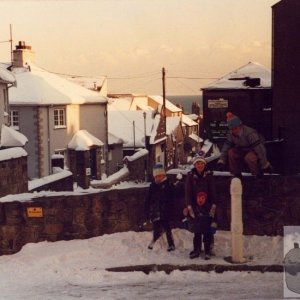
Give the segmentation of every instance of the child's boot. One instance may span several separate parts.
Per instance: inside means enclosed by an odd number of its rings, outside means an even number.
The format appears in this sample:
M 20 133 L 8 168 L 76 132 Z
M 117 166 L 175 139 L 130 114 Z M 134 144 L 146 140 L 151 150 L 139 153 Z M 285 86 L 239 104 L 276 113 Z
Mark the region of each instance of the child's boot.
M 192 251 L 191 251 L 189 255 L 190 259 L 192 259 L 196 258 L 200 256 L 200 251 L 198 250 L 194 250 Z

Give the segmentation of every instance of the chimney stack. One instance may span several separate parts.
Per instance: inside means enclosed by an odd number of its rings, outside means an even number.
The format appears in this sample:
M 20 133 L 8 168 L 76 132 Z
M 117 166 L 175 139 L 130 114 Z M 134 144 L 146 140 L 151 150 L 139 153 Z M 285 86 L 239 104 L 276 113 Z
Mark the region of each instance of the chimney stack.
M 35 61 L 35 53 L 31 50 L 31 46 L 25 44 L 25 41 L 19 41 L 18 45 L 16 45 L 16 49 L 13 52 L 13 66 L 16 67 L 26 67 L 31 64 L 29 63 L 34 63 Z

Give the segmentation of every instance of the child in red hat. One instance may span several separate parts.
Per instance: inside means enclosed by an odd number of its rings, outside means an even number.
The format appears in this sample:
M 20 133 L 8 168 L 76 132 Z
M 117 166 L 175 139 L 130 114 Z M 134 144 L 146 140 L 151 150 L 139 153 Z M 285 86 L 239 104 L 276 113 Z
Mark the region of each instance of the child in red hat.
M 216 217 L 215 213 L 216 205 L 209 202 L 207 198 L 207 193 L 201 191 L 197 193 L 196 204 L 193 209 L 194 214 L 189 216 L 192 224 L 192 229 L 194 233 L 193 244 L 194 249 L 190 253 L 190 258 L 193 259 L 200 256 L 202 248 L 202 243 L 204 246 L 205 260 L 210 259 L 210 251 L 212 235 L 212 230 L 216 223 L 215 221 Z

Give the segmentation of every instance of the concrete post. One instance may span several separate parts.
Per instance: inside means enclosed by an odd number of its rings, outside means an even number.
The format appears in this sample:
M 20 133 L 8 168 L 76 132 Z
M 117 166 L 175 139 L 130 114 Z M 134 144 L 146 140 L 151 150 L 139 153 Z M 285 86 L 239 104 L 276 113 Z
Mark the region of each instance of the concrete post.
M 241 263 L 245 262 L 245 258 L 243 256 L 243 233 L 242 210 L 242 186 L 240 178 L 233 178 L 231 182 L 230 188 L 231 198 L 231 222 L 232 244 L 232 263 Z

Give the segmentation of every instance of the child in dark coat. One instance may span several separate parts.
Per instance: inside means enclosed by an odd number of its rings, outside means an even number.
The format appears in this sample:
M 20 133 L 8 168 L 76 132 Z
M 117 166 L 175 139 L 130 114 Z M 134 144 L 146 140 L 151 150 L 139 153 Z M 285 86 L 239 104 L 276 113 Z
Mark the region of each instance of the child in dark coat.
M 173 194 L 173 186 L 170 182 L 162 165 L 159 164 L 154 166 L 153 170 L 153 174 L 154 180 L 150 185 L 149 191 L 145 203 L 145 213 L 146 219 L 150 219 L 153 224 L 153 237 L 151 242 L 148 247 L 148 249 L 153 249 L 154 244 L 159 238 L 164 230 L 167 238 L 168 246 L 168 251 L 172 251 L 175 250 L 174 242 L 170 225 L 170 219 L 171 219 L 173 204 L 172 206 Z
M 191 220 L 191 231 L 195 232 L 194 245 L 194 250 L 190 253 L 190 257 L 194 258 L 199 256 L 201 249 L 199 245 L 199 234 L 193 230 L 193 226 L 197 230 L 198 226 L 194 221 L 196 213 L 194 211 L 200 209 L 205 211 L 212 208 L 211 215 L 214 215 L 214 211 L 216 206 L 216 197 L 217 199 L 216 189 L 214 181 L 213 173 L 206 168 L 206 159 L 200 155 L 196 155 L 193 159 L 193 167 L 187 175 L 186 179 L 185 192 L 185 199 L 188 210 L 189 216 Z M 203 207 L 197 204 L 197 199 L 199 192 L 205 192 L 206 196 L 206 200 Z M 211 232 L 211 237 L 204 239 L 211 241 L 211 255 L 213 255 L 213 249 L 214 239 L 213 232 Z M 205 233 L 201 233 L 201 239 L 203 234 Z M 209 257 L 208 252 L 206 257 Z
M 210 250 L 212 235 L 212 231 L 214 227 L 215 221 L 215 210 L 216 206 L 207 201 L 207 196 L 206 192 L 198 192 L 197 196 L 196 205 L 193 205 L 193 209 L 194 215 L 190 219 L 192 224 L 192 228 L 194 233 L 193 244 L 194 249 L 190 254 L 190 258 L 192 259 L 200 256 L 200 253 L 202 249 L 202 243 L 204 246 L 205 260 L 210 259 Z

